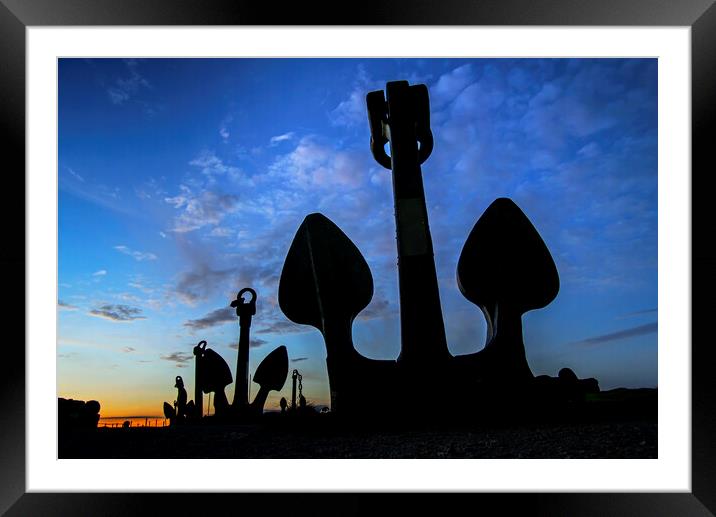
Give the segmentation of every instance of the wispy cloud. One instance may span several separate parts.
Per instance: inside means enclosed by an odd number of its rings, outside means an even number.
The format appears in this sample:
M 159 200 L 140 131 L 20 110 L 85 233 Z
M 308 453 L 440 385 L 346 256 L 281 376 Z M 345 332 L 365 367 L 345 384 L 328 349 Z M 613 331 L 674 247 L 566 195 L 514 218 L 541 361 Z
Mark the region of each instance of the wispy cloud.
M 648 309 L 630 312 L 618 316 L 618 318 L 622 319 L 623 318 L 628 318 L 638 316 L 646 315 L 655 313 L 659 312 L 657 308 L 651 308 L 653 309 Z
M 92 276 L 97 277 L 105 276 L 107 273 L 107 271 L 103 269 L 101 270 L 99 270 L 93 273 L 92 272 Z
M 160 356 L 161 359 L 177 363 L 177 366 L 182 365 L 192 360 L 194 357 L 192 353 L 187 353 L 177 351 L 179 352 L 173 352 L 169 354 Z
M 78 310 L 78 306 L 72 305 L 61 300 L 58 300 L 58 306 L 60 310 L 73 311 Z
M 222 121 L 219 128 L 219 133 L 224 143 L 228 143 L 230 136 L 229 124 L 233 121 L 233 116 L 227 115 Z
M 180 274 L 175 289 L 175 294 L 185 303 L 189 305 L 193 305 L 199 301 L 207 299 L 207 297 L 214 293 L 218 286 L 223 285 L 235 272 L 235 268 L 221 269 L 214 269 L 207 263 L 203 262 L 195 265 L 192 270 L 186 271 Z
M 81 182 L 83 182 L 85 181 L 83 177 L 78 173 L 76 171 L 69 167 L 67 167 L 67 169 L 71 176 L 77 180 Z
M 290 360 L 290 362 L 294 363 L 304 361 L 310 359 L 307 357 L 298 357 Z
M 311 328 L 304 325 L 298 325 L 289 321 L 276 321 L 260 329 L 256 330 L 256 333 L 263 334 L 284 334 L 306 332 Z
M 107 304 L 92 310 L 88 312 L 90 315 L 110 320 L 116 322 L 128 322 L 130 321 L 146 319 L 146 317 L 142 315 L 142 310 L 139 308 L 129 306 L 121 304 Z
M 131 353 L 136 351 L 136 349 L 132 347 L 128 346 L 126 346 L 121 349 L 123 353 Z
M 226 215 L 236 211 L 238 199 L 234 194 L 217 193 L 207 190 L 196 193 L 185 185 L 180 185 L 180 195 L 165 198 L 165 201 L 181 211 L 175 219 L 172 231 L 179 233 L 186 233 L 210 225 L 218 225 Z
M 216 226 L 218 227 L 213 228 L 211 232 L 210 231 L 209 236 L 216 237 L 229 237 L 233 235 L 233 231 L 229 228 L 223 227 Z
M 186 321 L 183 325 L 194 330 L 205 329 L 231 322 L 237 321 L 235 309 L 228 307 L 226 308 L 219 308 L 207 314 L 202 318 Z
M 658 324 L 655 322 L 607 334 L 597 336 L 581 340 L 573 343 L 573 344 L 578 345 L 590 346 L 602 344 L 623 339 L 657 332 L 658 328 Z
M 366 171 L 368 167 L 366 155 L 348 150 L 340 150 L 328 145 L 324 145 L 312 137 L 303 137 L 292 152 L 278 158 L 270 167 L 269 176 L 281 180 L 290 182 L 293 186 L 306 190 L 321 188 L 326 189 L 340 187 L 351 189 L 356 188 L 366 183 Z
M 383 298 L 374 300 L 357 316 L 357 319 L 366 320 L 380 318 L 388 316 L 392 316 L 397 314 L 397 307 L 392 307 L 388 300 Z
M 107 91 L 110 100 L 113 104 L 120 105 L 126 102 L 142 88 L 150 88 L 150 83 L 137 71 L 138 65 L 137 60 L 125 60 L 126 69 L 128 75 L 117 79 L 113 85 Z
M 361 123 L 367 123 L 367 117 L 365 96 L 368 91 L 379 89 L 384 86 L 377 81 L 371 79 L 364 66 L 359 65 L 356 70 L 353 83 L 352 88 L 347 97 L 336 106 L 329 114 L 331 122 L 334 126 L 341 126 L 350 127 L 355 126 Z
M 195 158 L 189 162 L 189 164 L 199 169 L 201 173 L 208 176 L 213 175 L 227 174 L 227 173 L 238 170 L 237 168 L 226 164 L 213 152 L 208 150 L 204 150 Z
M 114 249 L 124 254 L 128 255 L 132 257 L 138 261 L 151 260 L 155 260 L 158 258 L 155 254 L 148 252 L 144 252 L 133 250 L 123 245 L 114 246 Z
M 249 343 L 250 348 L 257 348 L 262 346 L 268 343 L 268 341 L 260 338 L 251 338 L 250 341 L 250 345 Z M 229 348 L 234 349 L 238 349 L 238 343 L 233 343 L 229 345 Z
M 280 135 L 272 136 L 270 139 L 270 145 L 274 146 L 275 145 L 280 144 L 278 143 L 291 140 L 294 138 L 295 134 L 294 132 L 288 132 Z

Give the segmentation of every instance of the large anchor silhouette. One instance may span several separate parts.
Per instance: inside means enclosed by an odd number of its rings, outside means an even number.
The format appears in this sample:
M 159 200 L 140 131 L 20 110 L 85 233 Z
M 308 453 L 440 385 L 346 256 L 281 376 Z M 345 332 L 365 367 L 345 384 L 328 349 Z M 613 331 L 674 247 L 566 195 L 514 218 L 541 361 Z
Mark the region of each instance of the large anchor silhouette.
M 332 411 L 343 415 L 373 413 L 384 406 L 394 413 L 398 406 L 412 412 L 428 406 L 444 408 L 463 406 L 479 392 L 528 391 L 535 378 L 526 360 L 522 331 L 522 313 L 547 306 L 559 291 L 559 278 L 553 259 L 536 229 L 515 203 L 507 198 L 496 199 L 476 222 L 465 243 L 457 266 L 457 283 L 462 294 L 481 309 L 487 321 L 487 340 L 483 349 L 467 355 L 451 356 L 447 345 L 420 165 L 430 156 L 433 148 L 427 86 L 398 81 L 387 83 L 385 93 L 381 90 L 369 93 L 366 98 L 371 134 L 370 149 L 378 164 L 392 171 L 399 275 L 401 351 L 396 361 L 367 359 L 355 350 L 352 339 L 352 322 L 373 296 L 373 282 L 369 267 L 358 249 L 334 223 L 320 213 L 309 214 L 299 227 L 288 252 L 280 278 L 278 298 L 283 314 L 296 323 L 314 326 L 322 333 L 326 348 Z M 425 392 L 416 400 L 416 388 L 428 379 L 439 379 L 437 389 Z M 389 142 L 390 156 L 383 148 Z

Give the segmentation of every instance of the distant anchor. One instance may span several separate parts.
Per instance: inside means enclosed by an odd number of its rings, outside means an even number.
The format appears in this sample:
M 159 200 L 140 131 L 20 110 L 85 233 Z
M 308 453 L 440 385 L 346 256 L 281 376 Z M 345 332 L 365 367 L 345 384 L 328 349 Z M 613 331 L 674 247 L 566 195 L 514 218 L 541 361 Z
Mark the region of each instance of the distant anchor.
M 194 347 L 194 353 L 197 362 L 196 373 L 196 388 L 205 394 L 214 392 L 214 400 L 215 416 L 222 417 L 227 415 L 229 408 L 228 400 L 225 394 L 225 387 L 233 381 L 230 369 L 224 359 L 216 352 L 213 349 L 207 348 L 207 342 L 203 340 Z M 198 400 L 202 400 L 200 395 Z
M 230 305 L 236 309 L 236 313 L 239 319 L 240 335 L 238 346 L 238 351 L 234 398 L 232 403 L 232 407 L 239 410 L 248 407 L 248 389 L 250 334 L 250 329 L 252 318 L 256 313 L 256 302 L 257 296 L 255 290 L 247 287 L 238 292 L 236 299 L 232 301 Z M 248 292 L 251 296 L 250 300 L 247 303 L 242 296 Z
M 392 171 L 397 244 L 400 309 L 401 351 L 396 361 L 367 359 L 356 351 L 352 342 L 352 322 L 369 303 L 373 294 L 372 276 L 363 256 L 349 238 L 323 214 L 308 214 L 297 231 L 287 255 L 279 283 L 279 306 L 287 317 L 296 323 L 312 325 L 322 332 L 326 348 L 332 412 L 345 415 L 371 413 L 383 406 L 412 412 L 421 407 L 465 407 L 477 388 L 521 390 L 534 378 L 525 356 L 521 317 L 524 312 L 548 305 L 559 291 L 559 276 L 549 251 L 532 224 L 514 202 L 505 198 L 494 201 L 477 222 L 464 245 L 456 275 L 460 292 L 481 309 L 488 323 L 488 338 L 485 348 L 475 353 L 454 357 L 448 352 L 420 165 L 430 156 L 433 147 L 427 86 L 398 81 L 386 83 L 386 91 L 373 91 L 366 96 L 371 134 L 371 151 L 378 164 Z M 442 390 L 421 391 L 421 399 L 405 404 L 397 401 L 413 401 L 416 384 L 429 377 L 440 379 Z M 385 144 L 390 143 L 390 157 L 385 151 Z

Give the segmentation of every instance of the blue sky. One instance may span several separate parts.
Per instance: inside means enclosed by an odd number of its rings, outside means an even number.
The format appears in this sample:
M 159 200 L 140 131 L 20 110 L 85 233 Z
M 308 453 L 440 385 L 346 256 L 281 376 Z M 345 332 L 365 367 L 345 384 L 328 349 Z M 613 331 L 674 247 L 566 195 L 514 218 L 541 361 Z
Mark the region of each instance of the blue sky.
M 321 212 L 335 222 L 362 251 L 374 275 L 375 297 L 353 325 L 356 347 L 364 356 L 395 359 L 399 352 L 396 250 L 390 173 L 371 160 L 364 95 L 395 79 L 428 84 L 435 149 L 422 168 L 449 348 L 453 354 L 468 353 L 484 346 L 485 324 L 481 312 L 458 292 L 455 277 L 457 259 L 469 232 L 486 207 L 497 197 L 511 197 L 534 223 L 552 253 L 560 275 L 560 293 L 551 305 L 523 317 L 527 357 L 534 373 L 554 375 L 568 365 L 581 377 L 596 377 L 603 388 L 657 386 L 657 60 L 650 59 L 63 59 L 59 61 L 59 182 L 58 395 L 101 401 L 104 415 L 161 414 L 161 402 L 175 400 L 174 377 L 182 374 L 193 394 L 193 346 L 203 338 L 235 369 L 238 325 L 227 306 L 241 288 L 251 286 L 259 293 L 252 331 L 251 372 L 275 346 L 286 344 L 292 367 L 302 372 L 305 396 L 317 404 L 329 403 L 324 347 L 318 330 L 289 323 L 277 305 L 278 277 L 294 233 L 307 213 Z M 291 392 L 287 381 L 282 394 L 272 394 L 267 405 L 272 407 Z

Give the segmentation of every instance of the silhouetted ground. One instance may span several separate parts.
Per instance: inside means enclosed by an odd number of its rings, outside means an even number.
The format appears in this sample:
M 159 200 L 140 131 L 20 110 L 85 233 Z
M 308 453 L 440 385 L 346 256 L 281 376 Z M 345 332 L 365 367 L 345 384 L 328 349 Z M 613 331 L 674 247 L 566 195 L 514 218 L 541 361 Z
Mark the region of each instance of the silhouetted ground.
M 297 418 L 268 415 L 258 424 L 190 425 L 161 428 L 103 428 L 73 432 L 60 437 L 59 458 L 657 458 L 656 390 L 613 390 L 595 395 L 581 409 L 558 415 L 553 414 L 530 422 L 511 421 L 494 424 L 483 422 L 465 422 L 408 424 L 404 422 L 389 424 L 357 425 L 336 421 L 331 414 Z

